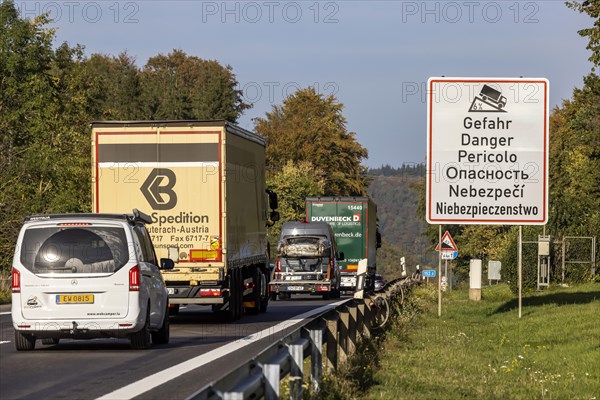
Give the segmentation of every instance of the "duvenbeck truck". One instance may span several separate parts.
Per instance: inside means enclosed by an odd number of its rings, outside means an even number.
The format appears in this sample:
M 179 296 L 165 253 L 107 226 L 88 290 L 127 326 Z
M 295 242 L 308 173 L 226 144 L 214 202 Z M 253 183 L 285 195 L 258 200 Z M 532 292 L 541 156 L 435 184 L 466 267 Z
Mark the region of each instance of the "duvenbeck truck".
M 344 254 L 344 259 L 340 261 L 341 277 L 341 290 L 347 292 L 356 290 L 358 264 L 362 259 L 367 259 L 367 274 L 365 282 L 365 290 L 373 290 L 374 284 L 374 276 L 376 269 L 376 249 L 381 246 L 381 239 L 377 226 L 377 206 L 369 197 L 318 197 L 316 198 L 306 198 L 306 222 L 327 222 L 332 226 L 339 252 Z
M 228 319 L 233 320 L 240 318 L 244 310 L 253 314 L 267 310 L 269 297 L 268 286 L 270 275 L 266 227 L 279 218 L 276 194 L 265 191 L 265 142 L 262 137 L 224 121 L 154 121 L 92 122 L 93 192 L 93 211 L 99 213 L 124 213 L 135 207 L 150 214 L 154 222 L 148 229 L 159 259 L 170 258 L 178 263 L 175 269 L 162 272 L 169 292 L 170 313 L 176 314 L 182 304 L 208 305 Z

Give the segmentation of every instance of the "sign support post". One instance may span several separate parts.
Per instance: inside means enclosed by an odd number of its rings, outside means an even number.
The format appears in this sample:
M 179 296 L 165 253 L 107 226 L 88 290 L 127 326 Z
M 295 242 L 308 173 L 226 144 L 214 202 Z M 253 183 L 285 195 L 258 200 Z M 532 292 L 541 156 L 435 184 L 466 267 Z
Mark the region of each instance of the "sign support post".
M 441 308 L 442 304 L 441 291 L 441 275 L 442 253 L 441 249 L 442 243 L 442 227 L 443 226 L 439 225 L 439 240 L 438 242 L 440 247 L 440 251 L 438 253 L 438 317 L 441 317 Z
M 520 319 L 522 316 L 522 227 L 523 226 L 519 225 L 518 244 L 518 318 Z

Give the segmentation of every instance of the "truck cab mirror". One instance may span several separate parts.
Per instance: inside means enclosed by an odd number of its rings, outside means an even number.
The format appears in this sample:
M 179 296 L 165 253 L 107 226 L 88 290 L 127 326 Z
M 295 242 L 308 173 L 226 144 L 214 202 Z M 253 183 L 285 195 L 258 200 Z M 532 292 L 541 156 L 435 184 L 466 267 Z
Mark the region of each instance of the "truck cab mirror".
M 276 193 L 271 190 L 268 190 L 267 188 L 266 193 L 268 194 L 269 200 L 269 205 L 272 210 L 276 210 L 278 207 L 278 198 Z M 271 218 L 272 221 L 276 221 L 274 220 Z
M 174 262 L 172 259 L 168 258 L 161 258 L 160 261 L 160 269 L 163 270 L 172 270 L 174 267 Z
M 343 251 L 341 252 L 339 252 L 337 258 L 338 261 L 341 261 L 345 259 L 345 255 Z
M 378 228 L 376 231 L 376 247 L 377 249 L 382 247 L 382 236 Z
M 169 247 L 167 248 L 168 252 L 168 259 L 175 263 L 179 262 L 179 248 L 177 247 Z
M 269 215 L 269 219 L 273 222 L 276 222 L 280 220 L 280 216 L 279 212 L 275 211 L 271 211 Z

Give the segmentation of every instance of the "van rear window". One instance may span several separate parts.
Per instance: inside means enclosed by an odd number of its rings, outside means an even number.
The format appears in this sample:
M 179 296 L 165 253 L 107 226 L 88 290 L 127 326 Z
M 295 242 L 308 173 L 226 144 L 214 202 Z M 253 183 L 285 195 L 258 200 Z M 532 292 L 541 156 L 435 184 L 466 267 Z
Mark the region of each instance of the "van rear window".
M 112 273 L 124 266 L 128 261 L 129 257 L 125 232 L 123 228 L 113 227 L 44 227 L 42 228 L 30 228 L 25 232 L 20 255 L 21 263 L 29 270 L 36 274 L 47 273 Z

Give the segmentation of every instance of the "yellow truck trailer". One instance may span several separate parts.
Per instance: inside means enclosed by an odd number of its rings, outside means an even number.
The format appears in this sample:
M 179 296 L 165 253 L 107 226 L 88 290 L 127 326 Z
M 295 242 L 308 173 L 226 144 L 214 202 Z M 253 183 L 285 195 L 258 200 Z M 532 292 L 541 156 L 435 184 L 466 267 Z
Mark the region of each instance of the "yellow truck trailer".
M 177 264 L 173 270 L 163 271 L 163 276 L 168 288 L 171 312 L 177 313 L 181 304 L 211 305 L 214 311 L 222 313 L 229 321 L 241 318 L 244 308 L 248 314 L 266 311 L 269 299 L 268 286 L 270 275 L 266 226 L 278 219 L 276 194 L 265 191 L 265 142 L 263 138 L 226 121 L 195 121 L 104 121 L 92 123 L 93 193 L 93 211 L 99 213 L 126 213 L 135 207 L 151 215 L 153 222 L 148 228 L 158 258 L 172 258 Z M 153 249 L 140 249 L 149 252 Z

